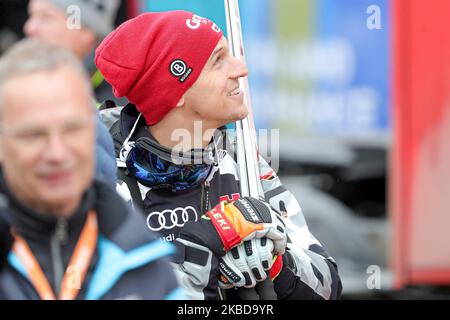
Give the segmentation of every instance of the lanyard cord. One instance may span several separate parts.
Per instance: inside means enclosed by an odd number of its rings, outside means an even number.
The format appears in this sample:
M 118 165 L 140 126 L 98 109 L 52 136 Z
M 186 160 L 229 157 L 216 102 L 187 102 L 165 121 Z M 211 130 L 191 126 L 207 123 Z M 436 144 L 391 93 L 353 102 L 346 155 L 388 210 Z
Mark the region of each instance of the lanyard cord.
M 72 300 L 76 298 L 80 290 L 93 256 L 96 247 L 98 232 L 97 216 L 95 210 L 90 210 L 76 246 L 64 275 L 61 285 L 61 289 L 58 298 L 60 300 Z M 42 300 L 56 300 L 56 296 L 49 283 L 36 258 L 29 247 L 25 239 L 20 236 L 13 230 L 15 241 L 13 247 L 13 251 L 24 266 L 31 282 Z

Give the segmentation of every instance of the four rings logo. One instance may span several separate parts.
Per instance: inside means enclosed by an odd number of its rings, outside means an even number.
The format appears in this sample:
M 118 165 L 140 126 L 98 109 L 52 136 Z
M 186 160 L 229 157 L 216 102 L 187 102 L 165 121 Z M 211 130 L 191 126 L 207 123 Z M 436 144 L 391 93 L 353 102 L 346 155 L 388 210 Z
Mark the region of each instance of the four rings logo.
M 147 224 L 148 228 L 154 231 L 159 231 L 163 229 L 167 230 L 176 227 L 183 227 L 187 221 L 198 221 L 198 216 L 197 211 L 192 206 L 188 206 L 184 208 L 180 207 L 173 209 L 167 209 L 161 212 L 156 211 L 149 214 L 147 218 Z

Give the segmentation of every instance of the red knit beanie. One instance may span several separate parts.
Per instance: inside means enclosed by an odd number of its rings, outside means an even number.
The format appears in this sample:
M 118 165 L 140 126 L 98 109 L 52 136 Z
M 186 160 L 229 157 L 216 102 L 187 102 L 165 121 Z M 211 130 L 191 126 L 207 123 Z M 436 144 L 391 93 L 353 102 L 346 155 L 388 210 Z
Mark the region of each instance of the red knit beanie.
M 185 92 L 195 83 L 203 68 L 223 34 L 218 26 L 211 21 L 186 11 L 170 11 L 166 12 L 154 12 L 142 14 L 124 23 L 106 37 L 96 51 L 95 63 L 105 78 L 112 86 L 117 97 L 126 97 L 131 103 L 135 104 L 146 120 L 147 125 L 156 124 L 174 107 Z

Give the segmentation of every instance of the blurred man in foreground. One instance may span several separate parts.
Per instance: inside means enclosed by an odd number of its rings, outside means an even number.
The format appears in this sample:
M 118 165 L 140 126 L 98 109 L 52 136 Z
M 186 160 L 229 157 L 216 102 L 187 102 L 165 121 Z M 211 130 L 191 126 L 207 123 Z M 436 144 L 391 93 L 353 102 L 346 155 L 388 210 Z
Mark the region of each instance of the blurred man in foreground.
M 0 215 L 10 222 L 14 239 L 13 249 L 8 256 L 8 263 L 0 275 L 0 287 L 7 288 L 4 293 L 7 299 L 112 299 L 119 298 L 154 299 L 177 298 L 179 293 L 176 281 L 165 257 L 172 253 L 172 246 L 154 239 L 154 235 L 149 233 L 141 216 L 129 210 L 127 206 L 107 184 L 94 180 L 94 168 L 95 114 L 90 101 L 91 92 L 84 69 L 75 57 L 66 50 L 32 40 L 26 40 L 13 47 L 0 61 L 0 190 L 3 195 L 0 204 Z

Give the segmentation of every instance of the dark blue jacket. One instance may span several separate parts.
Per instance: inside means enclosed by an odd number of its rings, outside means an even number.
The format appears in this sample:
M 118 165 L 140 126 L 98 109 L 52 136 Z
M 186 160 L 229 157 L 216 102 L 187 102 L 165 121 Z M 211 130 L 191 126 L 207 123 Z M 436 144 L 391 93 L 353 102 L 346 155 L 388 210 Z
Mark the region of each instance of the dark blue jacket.
M 117 171 L 114 148 L 113 141 L 111 136 L 108 130 L 104 124 L 97 115 L 96 122 L 96 148 L 95 152 L 96 156 L 96 179 L 110 184 L 111 188 L 115 186 L 117 177 Z
M 149 234 L 142 214 L 134 213 L 116 193 L 104 183 L 96 182 L 85 194 L 81 205 L 74 215 L 65 221 L 65 241 L 58 242 L 59 254 L 55 255 L 53 250 L 57 223 L 61 225 L 57 219 L 52 216 L 34 212 L 20 203 L 8 190 L 3 180 L 0 178 L 0 190 L 8 199 L 8 204 L 0 208 L 0 214 L 5 215 L 20 235 L 26 239 L 54 291 L 58 286 L 54 263 L 61 265 L 62 271 L 66 269 L 89 210 L 96 209 L 99 228 L 99 236 L 96 250 L 77 299 L 180 299 L 185 297 L 178 285 L 169 262 L 170 255 L 175 251 L 172 245 L 158 240 L 155 234 Z M 0 275 L 0 288 L 4 288 L 5 299 L 40 299 L 29 279 L 26 270 L 15 254 L 11 251 L 8 256 L 8 262 Z

